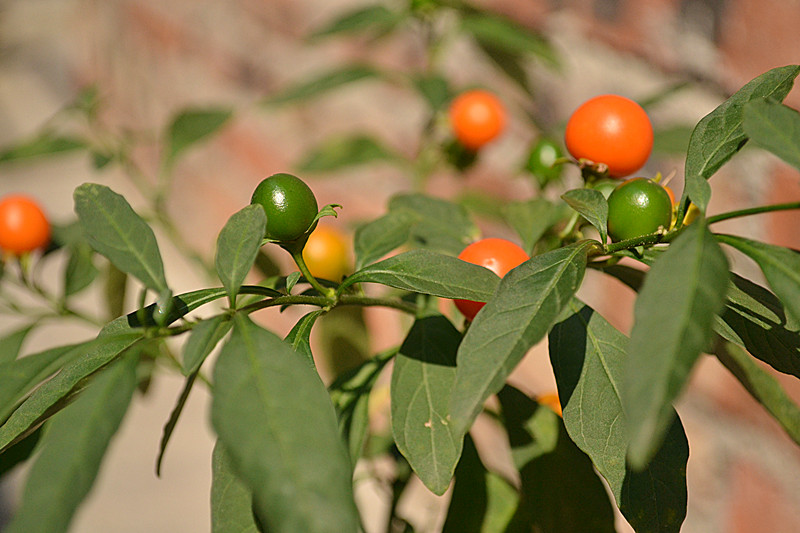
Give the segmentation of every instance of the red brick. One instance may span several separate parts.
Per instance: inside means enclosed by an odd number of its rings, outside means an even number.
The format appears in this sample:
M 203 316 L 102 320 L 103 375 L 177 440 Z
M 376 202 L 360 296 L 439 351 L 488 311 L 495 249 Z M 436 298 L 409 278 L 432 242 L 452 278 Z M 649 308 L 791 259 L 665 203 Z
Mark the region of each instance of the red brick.
M 730 485 L 732 492 L 730 497 L 729 514 L 725 531 L 731 533 L 753 533 L 758 532 L 781 533 L 795 533 L 800 530 L 800 511 L 798 511 L 796 495 L 786 494 L 779 483 L 758 467 L 750 462 L 743 461 L 733 465 Z

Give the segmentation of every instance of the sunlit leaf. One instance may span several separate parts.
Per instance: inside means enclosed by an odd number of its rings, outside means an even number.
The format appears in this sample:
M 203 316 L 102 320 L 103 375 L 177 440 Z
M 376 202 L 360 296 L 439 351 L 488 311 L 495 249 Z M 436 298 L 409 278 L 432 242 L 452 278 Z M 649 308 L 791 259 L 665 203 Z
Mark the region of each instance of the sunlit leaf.
M 464 207 L 455 203 L 441 199 L 421 194 L 401 194 L 391 198 L 389 205 L 389 212 L 407 211 L 418 217 L 418 221 L 410 228 L 412 243 L 417 247 L 426 248 L 456 255 L 481 235 L 479 230 Z
M 82 393 L 77 400 L 55 416 L 49 424 L 40 447 L 40 451 L 29 473 L 19 506 L 5 531 L 9 533 L 52 532 L 66 532 L 71 521 L 80 504 L 92 487 L 109 443 L 121 424 L 136 387 L 136 357 L 124 358 L 101 373 Z
M 506 379 L 531 347 L 543 338 L 581 284 L 589 252 L 598 244 L 592 241 L 584 241 L 534 257 L 508 272 L 501 281 L 494 295 L 476 316 L 459 347 L 456 378 L 450 402 L 451 421 L 462 434 L 466 432 L 488 398 L 502 388 Z
M 582 188 L 568 191 L 561 196 L 568 205 L 582 216 L 597 229 L 601 238 L 601 242 L 606 243 L 607 233 L 608 205 L 606 200 L 601 192 L 594 189 Z
M 341 290 L 356 283 L 378 283 L 405 290 L 447 298 L 456 298 L 484 302 L 491 297 L 499 279 L 493 272 L 483 267 L 466 262 L 451 256 L 440 254 L 427 250 L 412 250 L 369 265 L 351 275 L 342 282 Z
M 232 463 L 221 443 L 217 441 L 212 454 L 211 516 L 211 533 L 259 533 L 252 511 L 252 493 L 234 472 Z
M 686 515 L 687 501 L 686 468 L 688 457 L 688 445 L 680 421 L 676 418 L 661 447 L 642 472 L 633 471 L 627 464 L 628 436 L 620 391 L 622 385 L 628 339 L 592 309 L 574 299 L 565 313 L 566 317 L 554 326 L 549 335 L 550 358 L 556 378 L 565 427 L 574 443 L 591 458 L 598 471 L 607 481 L 621 511 L 636 531 L 678 532 Z
M 703 222 L 699 219 L 670 244 L 669 248 L 653 265 L 645 280 L 634 307 L 634 321 L 621 390 L 624 410 L 627 416 L 630 439 L 628 455 L 631 466 L 636 470 L 643 469 L 661 445 L 663 439 L 675 416 L 672 404 L 682 390 L 699 355 L 709 346 L 715 314 L 724 306 L 729 276 L 727 259 Z
M 800 73 L 800 65 L 790 65 L 773 69 L 752 80 L 701 120 L 694 129 L 690 138 L 685 167 L 685 187 L 683 198 L 689 197 L 704 213 L 708 203 L 711 191 L 707 180 L 745 144 L 747 137 L 742 126 L 744 106 L 749 102 L 770 97 L 782 101 L 793 87 L 794 80 Z
M 154 233 L 147 223 L 133 210 L 124 197 L 103 185 L 87 183 L 78 187 L 74 192 L 75 208 L 88 241 L 95 250 L 106 257 L 121 270 L 137 278 L 148 288 L 160 293 L 167 288 L 162 259 Z
M 253 266 L 264 235 L 266 223 L 266 217 L 264 209 L 259 205 L 249 205 L 232 215 L 221 231 L 217 240 L 217 249 L 215 259 L 217 273 L 226 290 L 230 304 L 235 308 L 236 298 L 240 287 Z
M 355 532 L 358 528 L 358 517 L 353 497 L 349 456 L 340 438 L 334 410 L 327 392 L 318 375 L 289 345 L 272 333 L 256 325 L 247 316 L 236 314 L 232 335 L 221 351 L 214 368 L 214 394 L 211 411 L 212 424 L 230 457 L 236 473 L 253 492 L 254 507 L 269 531 L 297 532 Z
M 800 169 L 800 114 L 794 109 L 773 100 L 754 100 L 745 105 L 743 115 L 743 127 L 745 132 L 754 143 L 768 150 L 796 168 Z
M 361 226 L 356 229 L 354 237 L 354 249 L 356 257 L 355 269 L 358 270 L 384 256 L 407 242 L 411 233 L 411 226 L 421 218 L 412 211 L 398 210 L 389 212 L 385 215 Z
M 447 409 L 452 385 L 456 372 L 456 353 L 462 336 L 446 317 L 439 315 L 420 318 L 415 322 L 403 343 L 397 356 L 393 370 L 391 387 L 392 431 L 398 448 L 426 486 L 434 493 L 440 495 L 449 487 L 456 464 L 461 453 L 463 436 L 456 433 L 447 418 Z

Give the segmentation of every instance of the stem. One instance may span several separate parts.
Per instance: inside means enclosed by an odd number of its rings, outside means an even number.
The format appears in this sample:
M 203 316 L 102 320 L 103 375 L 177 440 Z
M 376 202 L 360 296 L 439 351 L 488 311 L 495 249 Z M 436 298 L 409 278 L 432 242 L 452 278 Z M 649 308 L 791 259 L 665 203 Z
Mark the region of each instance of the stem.
M 605 252 L 609 254 L 619 251 L 634 248 L 640 246 L 646 246 L 656 244 L 667 240 L 665 233 L 655 233 L 653 234 L 647 235 L 640 237 L 625 240 L 609 244 L 605 246 Z
M 789 203 L 775 204 L 750 208 L 728 212 L 706 218 L 708 225 L 718 222 L 730 219 L 757 214 L 787 210 L 800 209 L 800 202 L 791 202 Z
M 270 300 L 264 300 L 247 305 L 238 309 L 237 311 L 249 314 L 255 311 L 271 307 L 283 305 L 314 305 L 323 308 L 330 306 L 331 302 L 328 298 L 321 296 L 288 295 L 274 298 Z
M 416 305 L 400 300 L 395 300 L 380 298 L 374 298 L 362 296 L 346 295 L 340 295 L 338 303 L 344 305 L 375 306 L 381 306 L 400 310 L 412 315 L 416 315 L 418 310 Z
M 579 212 L 573 212 L 573 213 L 568 223 L 564 229 L 558 234 L 558 239 L 563 240 L 574 231 L 580 216 Z
M 291 255 L 298 267 L 301 273 L 308 283 L 316 290 L 325 297 L 328 302 L 327 306 L 332 306 L 336 304 L 336 289 L 323 287 L 316 278 L 312 275 L 307 266 L 302 255 L 302 247 L 296 247 L 300 249 L 294 249 L 290 251 Z

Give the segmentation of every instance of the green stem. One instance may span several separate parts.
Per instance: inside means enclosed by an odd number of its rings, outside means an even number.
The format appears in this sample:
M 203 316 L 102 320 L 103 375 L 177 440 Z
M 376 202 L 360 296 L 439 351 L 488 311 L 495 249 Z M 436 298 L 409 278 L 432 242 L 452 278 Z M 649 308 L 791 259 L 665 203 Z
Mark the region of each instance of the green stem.
M 622 241 L 609 244 L 605 246 L 605 252 L 609 254 L 628 249 L 635 248 L 639 246 L 647 246 L 656 244 L 668 240 L 666 235 L 662 233 L 656 233 Z
M 733 211 L 712 216 L 707 218 L 708 225 L 718 222 L 730 219 L 763 213 L 789 210 L 800 209 L 800 202 L 789 202 L 791 203 L 774 204 Z
M 344 305 L 375 306 L 379 306 L 397 309 L 412 315 L 416 315 L 418 310 L 416 305 L 400 300 L 396 300 L 381 298 L 374 298 L 362 296 L 348 295 L 340 295 L 338 303 Z
M 573 213 L 569 221 L 563 230 L 558 234 L 558 239 L 563 240 L 568 236 L 574 231 L 580 216 L 579 212 L 573 212 Z
M 325 297 L 328 302 L 327 306 L 332 306 L 336 304 L 336 289 L 323 287 L 315 277 L 311 273 L 306 264 L 302 255 L 302 247 L 298 247 L 289 251 L 291 255 L 298 267 L 305 280 L 316 290 Z
M 329 307 L 331 303 L 330 299 L 322 296 L 288 295 L 257 302 L 239 308 L 237 312 L 249 313 L 271 307 L 285 305 L 314 305 L 322 308 Z

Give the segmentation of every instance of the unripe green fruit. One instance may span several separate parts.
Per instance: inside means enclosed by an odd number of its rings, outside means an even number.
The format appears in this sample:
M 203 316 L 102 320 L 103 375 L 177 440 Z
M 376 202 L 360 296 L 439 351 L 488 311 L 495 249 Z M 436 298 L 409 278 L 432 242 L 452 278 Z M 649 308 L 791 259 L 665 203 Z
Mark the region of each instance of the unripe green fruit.
M 661 185 L 649 179 L 640 177 L 625 181 L 616 187 L 608 198 L 608 233 L 613 242 L 631 239 L 655 233 L 661 228 L 668 229 L 671 223 L 672 211 L 672 204 L 668 193 Z
M 266 178 L 257 186 L 252 195 L 251 204 L 257 204 L 263 207 L 267 218 L 265 238 L 281 242 L 288 242 L 297 240 L 310 230 L 318 211 L 318 205 L 313 192 L 304 181 L 290 174 L 280 173 Z

